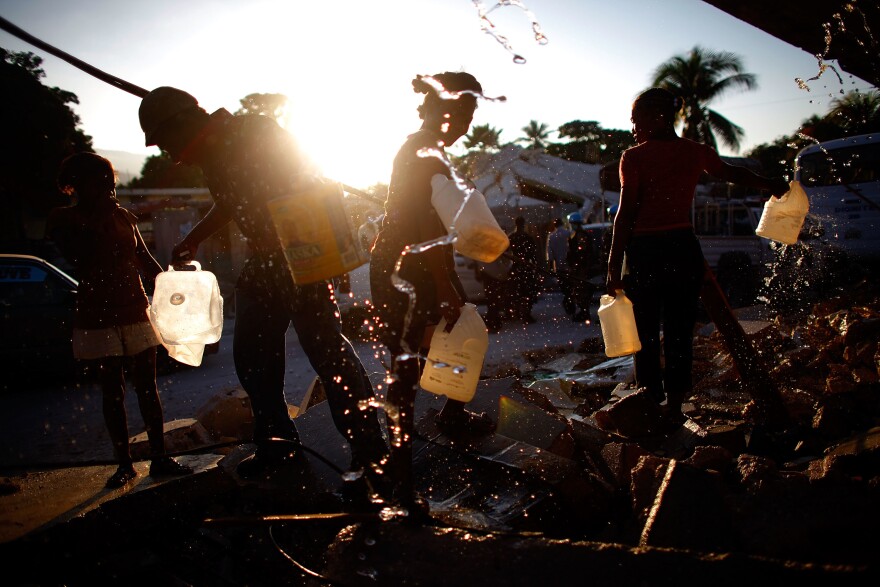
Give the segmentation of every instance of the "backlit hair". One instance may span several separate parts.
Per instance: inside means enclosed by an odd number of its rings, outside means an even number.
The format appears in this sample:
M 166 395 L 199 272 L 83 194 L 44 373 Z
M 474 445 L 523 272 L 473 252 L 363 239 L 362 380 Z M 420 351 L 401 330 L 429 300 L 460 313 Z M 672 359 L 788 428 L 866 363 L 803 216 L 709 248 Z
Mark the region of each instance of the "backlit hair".
M 640 109 L 650 109 L 673 118 L 683 107 L 683 100 L 665 88 L 653 87 L 641 93 L 636 99 L 633 105 L 633 110 Z
M 449 71 L 428 76 L 417 75 L 412 81 L 413 90 L 417 93 L 426 94 L 423 104 L 418 108 L 421 118 L 424 119 L 426 110 L 441 106 L 449 108 L 449 100 L 440 96 L 434 82 L 439 83 L 446 92 L 454 93 L 467 91 L 482 94 L 482 86 L 474 76 L 465 72 L 447 72 Z
M 67 195 L 71 195 L 75 192 L 79 193 L 87 183 L 94 183 L 96 178 L 103 177 L 111 181 L 115 184 L 117 177 L 112 164 L 109 160 L 94 153 L 81 152 L 70 156 L 62 161 L 57 178 L 57 184 L 60 190 Z

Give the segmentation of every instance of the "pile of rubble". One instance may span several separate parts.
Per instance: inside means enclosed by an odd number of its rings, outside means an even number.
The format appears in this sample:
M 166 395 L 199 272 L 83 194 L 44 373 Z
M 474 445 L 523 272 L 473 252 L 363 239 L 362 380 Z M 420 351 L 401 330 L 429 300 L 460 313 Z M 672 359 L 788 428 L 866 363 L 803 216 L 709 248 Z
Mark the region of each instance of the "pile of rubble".
M 432 515 L 452 526 L 487 532 L 534 531 L 573 540 L 632 546 L 672 548 L 697 553 L 737 553 L 793 563 L 872 569 L 880 511 L 880 368 L 880 300 L 873 289 L 865 286 L 813 305 L 810 312 L 797 316 L 769 316 L 764 308 L 740 309 L 741 323 L 779 391 L 789 419 L 781 430 L 766 427 L 721 337 L 710 324 L 700 329 L 695 344 L 695 390 L 683 408 L 688 418 L 683 427 L 669 428 L 659 407 L 641 390 L 633 388 L 631 358 L 605 360 L 599 340 L 585 340 L 577 353 L 556 355 L 554 348 L 524 355 L 527 364 L 498 366 L 492 378 L 483 381 L 477 394 L 497 404 L 497 434 L 483 439 L 445 437 L 426 416 L 418 425 L 419 437 L 426 442 L 417 461 L 424 493 L 432 502 Z
M 487 412 L 498 424 L 493 434 L 479 437 L 440 431 L 433 417 L 445 398 L 425 393 L 416 430 L 414 467 L 419 491 L 431 503 L 430 519 L 414 521 L 398 513 L 353 511 L 320 463 L 309 461 L 275 479 L 255 484 L 236 477 L 234 464 L 246 455 L 236 448 L 215 469 L 117 500 L 70 524 L 19 543 L 22 560 L 51 551 L 72 570 L 56 576 L 77 585 L 77 577 L 154 580 L 225 585 L 431 585 L 474 584 L 532 585 L 550 579 L 560 584 L 605 583 L 671 585 L 696 579 L 737 586 L 755 578 L 797 584 L 877 584 L 876 537 L 880 512 L 880 296 L 866 284 L 820 302 L 798 315 L 771 315 L 764 307 L 738 310 L 740 323 L 760 356 L 784 407 L 785 425 L 769 425 L 721 338 L 710 323 L 699 328 L 695 344 L 695 388 L 684 407 L 687 422 L 673 427 L 645 392 L 634 387 L 632 358 L 606 359 L 599 339 L 586 339 L 577 350 L 544 347 L 484 373 L 471 407 Z M 246 395 L 232 392 L 200 410 L 198 422 L 209 441 L 234 443 L 250 432 Z M 311 443 L 329 452 L 333 440 L 318 435 L 331 430 L 321 391 L 314 385 L 297 411 Z M 192 433 L 180 432 L 182 444 L 192 440 Z M 140 532 L 129 531 L 135 517 Z

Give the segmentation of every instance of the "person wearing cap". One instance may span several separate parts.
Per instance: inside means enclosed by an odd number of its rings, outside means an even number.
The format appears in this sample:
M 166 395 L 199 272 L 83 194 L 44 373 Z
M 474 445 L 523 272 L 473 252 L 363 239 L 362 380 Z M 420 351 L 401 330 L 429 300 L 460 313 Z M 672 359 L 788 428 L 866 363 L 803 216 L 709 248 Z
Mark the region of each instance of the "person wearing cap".
M 303 349 L 325 389 L 335 426 L 352 447 L 352 471 L 380 472 L 388 451 L 379 423 L 377 410 L 370 405 L 374 392 L 362 364 L 349 340 L 342 335 L 339 313 L 327 282 L 295 285 L 266 204 L 271 199 L 289 194 L 296 178 L 311 171 L 292 136 L 270 118 L 260 115 L 233 115 L 223 108 L 208 114 L 191 95 L 176 88 L 160 87 L 148 93 L 140 104 L 139 119 L 148 146 L 157 145 L 177 162 L 196 165 L 204 172 L 214 203 L 211 209 L 172 250 L 172 263 L 180 263 L 194 257 L 200 243 L 231 222 L 235 222 L 248 242 L 250 254 L 237 281 L 235 292 L 236 312 L 233 351 L 236 374 L 249 397 L 254 417 L 254 440 L 258 448 L 252 458 L 243 462 L 237 470 L 243 476 L 263 475 L 294 457 L 299 438 L 287 408 L 284 393 L 286 331 L 292 323 Z
M 608 294 L 614 296 L 623 289 L 632 302 L 641 349 L 634 355 L 636 385 L 646 390 L 662 406 L 669 423 L 677 426 L 685 421 L 680 405 L 692 390 L 693 332 L 697 317 L 699 297 L 706 264 L 691 221 L 691 209 L 697 183 L 704 172 L 722 180 L 781 195 L 789 189 L 785 180 L 762 177 L 743 167 L 731 165 L 723 161 L 713 147 L 679 137 L 675 130 L 676 115 L 684 105 L 681 99 L 664 88 L 650 88 L 638 96 L 632 106 L 631 120 L 637 145 L 623 152 L 619 169 L 622 189 L 614 221 L 606 281 Z

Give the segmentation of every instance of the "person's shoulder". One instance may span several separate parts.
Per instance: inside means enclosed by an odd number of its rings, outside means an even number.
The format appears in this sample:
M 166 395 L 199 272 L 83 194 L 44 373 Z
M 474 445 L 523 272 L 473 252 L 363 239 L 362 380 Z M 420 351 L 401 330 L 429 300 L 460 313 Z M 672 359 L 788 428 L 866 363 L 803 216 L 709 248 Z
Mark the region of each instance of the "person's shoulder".
M 406 140 L 399 150 L 395 158 L 395 163 L 399 165 L 403 163 L 429 168 L 434 173 L 440 173 L 451 178 L 451 173 L 446 163 L 446 157 L 442 147 L 437 141 L 437 137 L 432 133 L 421 130 L 408 136 Z
M 136 225 L 138 221 L 138 217 L 131 211 L 119 206 L 116 210 L 118 214 L 120 214 L 125 220 L 134 225 Z
M 687 149 L 705 154 L 717 154 L 717 151 L 712 146 L 686 138 L 682 137 L 677 139 L 679 148 Z
M 442 151 L 442 146 L 438 143 L 438 139 L 436 135 L 430 132 L 424 130 L 420 130 L 408 136 L 402 148 L 402 149 L 411 150 L 426 148 L 433 148 Z

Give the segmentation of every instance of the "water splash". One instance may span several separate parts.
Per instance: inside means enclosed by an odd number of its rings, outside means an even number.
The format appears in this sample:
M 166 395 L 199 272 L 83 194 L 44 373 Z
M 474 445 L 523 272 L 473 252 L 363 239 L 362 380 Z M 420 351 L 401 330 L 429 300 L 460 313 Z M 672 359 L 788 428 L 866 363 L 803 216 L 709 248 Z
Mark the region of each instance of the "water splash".
M 869 26 L 867 16 L 858 6 L 856 0 L 844 4 L 845 13 L 860 16 L 861 26 L 866 35 L 868 42 L 858 35 L 848 29 L 844 14 L 840 12 L 833 13 L 830 22 L 823 23 L 825 47 L 822 52 L 815 55 L 818 65 L 818 71 L 816 75 L 805 80 L 798 77 L 794 79 L 800 89 L 811 91 L 807 82 L 820 79 L 825 72 L 830 69 L 837 76 L 839 84 L 843 86 L 842 76 L 834 66 L 826 62 L 827 57 L 831 49 L 832 42 L 835 34 L 848 36 L 858 46 L 864 50 L 867 57 L 877 65 L 876 58 L 878 51 L 877 43 Z M 845 94 L 842 86 L 838 93 Z
M 513 61 L 517 64 L 526 64 L 526 59 L 515 51 L 507 37 L 501 34 L 493 23 L 489 20 L 488 15 L 495 10 L 507 6 L 513 6 L 521 9 L 527 16 L 530 20 L 533 33 L 536 42 L 541 45 L 545 45 L 550 41 L 544 33 L 534 14 L 525 5 L 521 0 L 500 0 L 494 5 L 491 8 L 487 9 L 481 0 L 471 0 L 477 10 L 480 21 L 481 30 L 485 33 L 491 36 L 509 52 L 513 55 Z
M 446 89 L 442 82 L 430 75 L 417 75 L 417 79 L 423 81 L 432 88 L 438 97 L 443 100 L 456 100 L 465 95 L 469 95 L 475 98 L 485 100 L 489 102 L 506 102 L 506 96 L 490 97 L 481 92 L 472 90 L 451 91 Z

